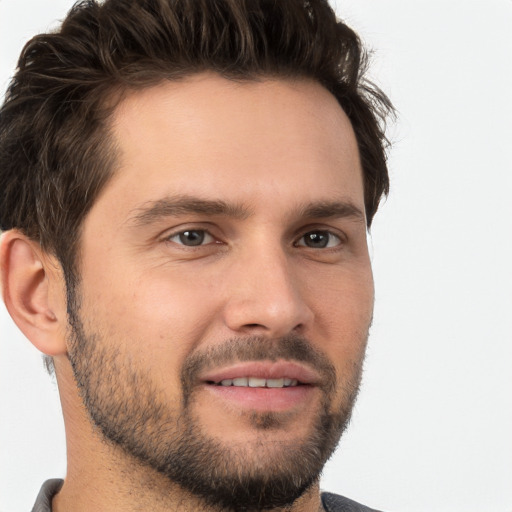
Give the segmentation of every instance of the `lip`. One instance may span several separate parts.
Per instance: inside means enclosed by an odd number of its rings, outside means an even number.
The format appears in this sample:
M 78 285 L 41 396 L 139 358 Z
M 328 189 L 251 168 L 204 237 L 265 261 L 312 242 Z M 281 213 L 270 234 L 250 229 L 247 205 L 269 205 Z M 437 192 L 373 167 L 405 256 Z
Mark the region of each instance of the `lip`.
M 295 410 L 301 410 L 309 404 L 319 391 L 318 386 L 320 379 L 316 371 L 299 363 L 287 361 L 262 361 L 256 362 L 237 363 L 231 366 L 213 370 L 202 375 L 200 380 L 204 390 L 215 400 L 219 400 L 221 404 L 229 410 L 241 410 L 257 412 L 289 412 Z M 265 379 L 289 378 L 300 383 L 296 386 L 279 388 L 257 387 L 220 386 L 215 384 L 227 379 L 233 379 L 237 377 L 255 377 Z
M 211 385 L 204 385 L 205 389 L 209 394 L 210 397 L 220 401 L 227 410 L 236 411 L 243 410 L 257 412 L 286 412 L 302 410 L 311 402 L 313 396 L 318 392 L 318 388 L 307 385 L 301 385 L 293 387 L 283 388 L 271 388 L 227 387 Z
M 302 364 L 296 362 L 280 360 L 275 362 L 265 361 L 259 361 L 240 363 L 210 371 L 200 376 L 200 380 L 205 384 L 217 383 L 227 379 L 233 379 L 239 377 L 253 377 L 265 379 L 270 379 L 289 378 L 293 380 L 297 380 L 300 384 L 314 386 L 318 385 L 320 380 L 316 371 Z

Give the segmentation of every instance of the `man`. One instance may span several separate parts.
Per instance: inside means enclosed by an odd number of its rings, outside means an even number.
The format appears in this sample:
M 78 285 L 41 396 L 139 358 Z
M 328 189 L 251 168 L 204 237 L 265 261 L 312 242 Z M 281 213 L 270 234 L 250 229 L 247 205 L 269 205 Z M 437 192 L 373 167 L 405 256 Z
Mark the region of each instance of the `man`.
M 26 337 L 47 356 L 47 366 L 56 372 L 66 428 L 68 467 L 66 481 L 50 480 L 42 487 L 34 511 L 194 510 L 371 510 L 350 500 L 319 491 L 319 474 L 347 425 L 357 393 L 373 307 L 373 282 L 365 235 L 388 184 L 382 121 L 391 108 L 385 96 L 364 81 L 364 60 L 357 36 L 336 18 L 325 1 L 157 0 L 111 0 L 77 4 L 57 33 L 39 35 L 26 45 L 0 114 L 0 197 L 2 293 L 7 309 Z

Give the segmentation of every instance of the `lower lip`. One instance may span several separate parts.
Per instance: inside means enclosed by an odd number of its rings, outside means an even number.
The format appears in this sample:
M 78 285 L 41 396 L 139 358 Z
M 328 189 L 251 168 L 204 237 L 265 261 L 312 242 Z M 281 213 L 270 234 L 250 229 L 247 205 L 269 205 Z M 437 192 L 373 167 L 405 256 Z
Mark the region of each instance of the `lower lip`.
M 283 412 L 291 410 L 307 403 L 313 395 L 316 388 L 314 386 L 306 385 L 293 386 L 282 388 L 258 388 L 229 386 L 205 385 L 206 389 L 216 397 L 235 407 L 260 412 Z

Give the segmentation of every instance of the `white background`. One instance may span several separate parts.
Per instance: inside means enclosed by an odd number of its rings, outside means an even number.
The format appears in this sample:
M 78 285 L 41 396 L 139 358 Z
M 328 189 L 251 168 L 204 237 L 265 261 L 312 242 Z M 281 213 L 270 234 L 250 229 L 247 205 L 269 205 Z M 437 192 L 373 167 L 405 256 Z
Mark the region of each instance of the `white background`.
M 393 100 L 401 116 L 389 132 L 395 144 L 390 161 L 392 194 L 377 216 L 372 231 L 373 258 L 377 290 L 376 311 L 362 391 L 350 429 L 324 473 L 322 487 L 390 512 L 512 512 L 512 205 L 512 0 L 338 0 L 337 11 L 374 50 L 372 74 Z M 0 512 L 28 512 L 43 479 L 65 475 L 63 429 L 55 383 L 43 372 L 40 356 L 16 330 L 4 310 L 0 308 Z M 22 45 L 31 35 L 55 26 L 55 20 L 62 18 L 72 2 L 65 0 L 0 0 L 0 85 L 4 91 Z

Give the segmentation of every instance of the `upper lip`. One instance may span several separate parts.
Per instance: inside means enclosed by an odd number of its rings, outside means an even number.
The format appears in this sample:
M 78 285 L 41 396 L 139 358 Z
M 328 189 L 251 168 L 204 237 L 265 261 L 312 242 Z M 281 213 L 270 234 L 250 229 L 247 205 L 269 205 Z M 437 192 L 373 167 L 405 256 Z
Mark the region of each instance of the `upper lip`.
M 217 383 L 227 379 L 232 379 L 242 377 L 254 377 L 264 379 L 273 379 L 288 378 L 297 381 L 302 384 L 315 385 L 319 383 L 320 379 L 317 372 L 301 363 L 290 361 L 281 360 L 276 362 L 268 361 L 257 361 L 238 363 L 225 367 L 211 370 L 206 372 L 200 376 L 200 380 L 204 382 L 212 382 Z

